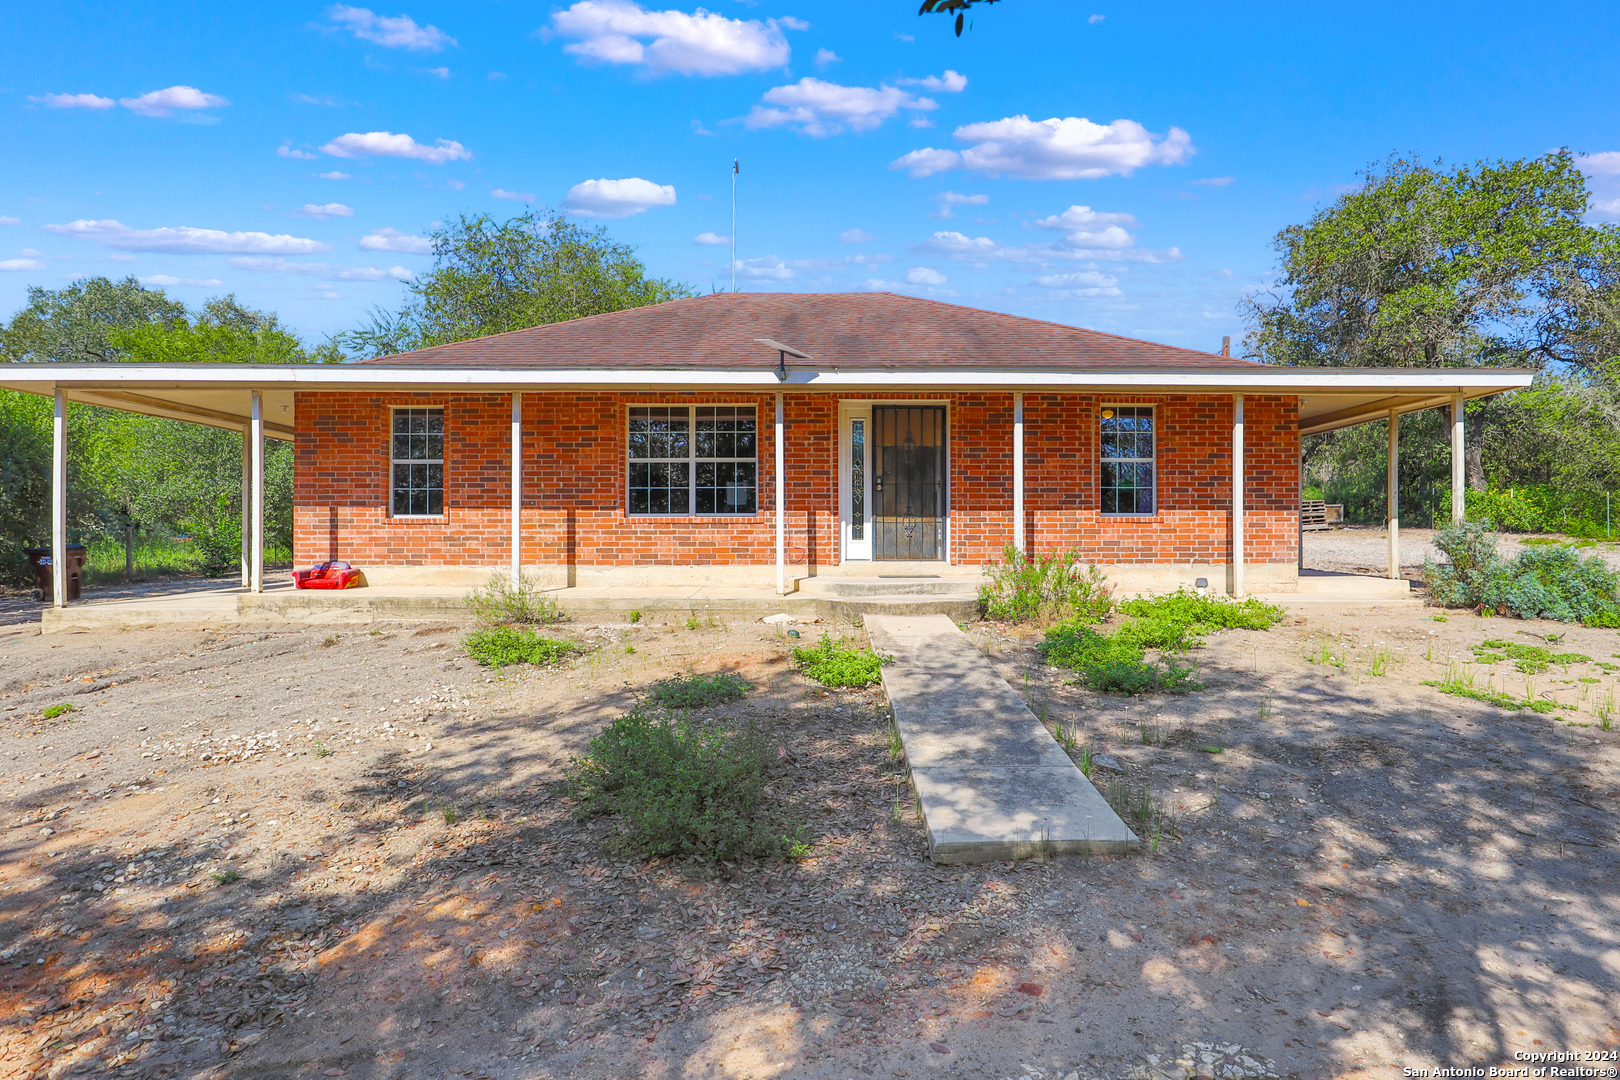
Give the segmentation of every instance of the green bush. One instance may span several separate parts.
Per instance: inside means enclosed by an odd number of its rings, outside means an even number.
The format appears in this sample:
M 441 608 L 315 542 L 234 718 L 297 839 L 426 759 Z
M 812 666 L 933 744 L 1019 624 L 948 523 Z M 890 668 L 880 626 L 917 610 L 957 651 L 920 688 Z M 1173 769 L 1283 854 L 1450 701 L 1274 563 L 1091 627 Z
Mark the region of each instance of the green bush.
M 1071 620 L 1048 629 L 1041 650 L 1048 663 L 1076 671 L 1087 685 L 1098 691 L 1134 695 L 1150 693 L 1186 693 L 1202 687 L 1194 678 L 1192 669 L 1170 662 L 1156 663 L 1146 661 L 1144 649 L 1121 632 L 1106 636 L 1077 620 Z
M 570 795 L 578 801 L 578 817 L 613 816 L 616 827 L 609 846 L 634 857 L 688 855 L 711 859 L 731 859 L 739 857 L 799 857 L 807 852 L 808 829 L 796 821 L 793 808 L 769 789 L 774 758 L 769 743 L 753 725 L 737 726 L 698 720 L 689 713 L 636 708 L 618 718 L 593 740 L 586 756 L 572 759 L 567 772 Z
M 1583 491 L 1559 484 L 1531 484 L 1477 491 L 1470 489 L 1465 492 L 1465 518 L 1482 520 L 1495 530 L 1513 533 L 1548 532 L 1580 537 L 1603 538 L 1608 534 L 1607 517 L 1609 510 L 1601 492 Z M 1441 493 L 1437 514 L 1449 518 L 1451 506 L 1450 490 Z
M 569 617 L 529 574 L 520 571 L 515 578 L 508 572 L 493 573 L 485 587 L 473 589 L 466 597 L 466 604 L 481 626 L 543 625 L 567 622 Z
M 1436 531 L 1433 543 L 1449 560 L 1444 564 L 1425 563 L 1430 603 L 1446 607 L 1467 607 L 1524 619 L 1540 618 L 1593 625 L 1620 624 L 1620 598 L 1616 598 L 1620 579 L 1597 555 L 1583 558 L 1570 546 L 1522 547 L 1513 559 L 1504 559 L 1498 554 L 1496 538 L 1486 522 L 1471 521 Z
M 876 682 L 881 678 L 881 666 L 893 659 L 868 649 L 859 648 L 844 641 L 835 641 L 824 632 L 821 639 L 815 646 L 799 646 L 792 649 L 792 656 L 806 676 L 824 686 L 836 688 L 860 688 Z
M 1082 566 L 1078 552 L 1050 553 L 1031 557 L 1009 544 L 1004 549 L 1002 562 L 987 565 L 982 569 L 986 580 L 979 589 L 979 603 L 983 616 L 997 621 L 1049 623 L 1068 618 L 1080 618 L 1095 622 L 1106 618 L 1112 607 L 1111 590 L 1104 575 L 1093 565 Z
M 1141 648 L 1180 651 L 1197 645 L 1205 634 L 1217 629 L 1267 629 L 1283 618 L 1282 608 L 1251 598 L 1235 600 L 1219 596 L 1203 596 L 1183 590 L 1166 595 L 1136 598 L 1120 605 L 1121 612 L 1133 618 L 1116 632 Z
M 463 639 L 463 649 L 471 659 L 484 666 L 500 668 L 522 663 L 541 665 L 556 662 L 574 649 L 572 643 L 539 637 L 532 628 L 498 626 L 490 629 L 474 631 Z
M 648 692 L 648 697 L 654 704 L 665 707 L 687 709 L 707 708 L 741 699 L 752 689 L 748 682 L 735 673 L 722 672 L 711 674 L 693 674 L 677 676 L 657 682 Z

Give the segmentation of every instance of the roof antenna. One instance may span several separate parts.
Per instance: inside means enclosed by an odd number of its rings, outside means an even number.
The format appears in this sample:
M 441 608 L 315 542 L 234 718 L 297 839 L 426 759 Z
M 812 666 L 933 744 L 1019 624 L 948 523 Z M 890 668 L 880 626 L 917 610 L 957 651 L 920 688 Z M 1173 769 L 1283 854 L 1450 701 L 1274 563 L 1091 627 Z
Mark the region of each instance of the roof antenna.
M 737 265 L 736 256 L 736 189 L 737 177 L 740 172 L 739 160 L 734 157 L 732 187 L 732 293 L 736 293 L 736 269 Z
M 1230 343 L 1231 339 L 1229 335 L 1223 337 L 1222 341 L 1221 354 L 1224 357 L 1230 357 Z

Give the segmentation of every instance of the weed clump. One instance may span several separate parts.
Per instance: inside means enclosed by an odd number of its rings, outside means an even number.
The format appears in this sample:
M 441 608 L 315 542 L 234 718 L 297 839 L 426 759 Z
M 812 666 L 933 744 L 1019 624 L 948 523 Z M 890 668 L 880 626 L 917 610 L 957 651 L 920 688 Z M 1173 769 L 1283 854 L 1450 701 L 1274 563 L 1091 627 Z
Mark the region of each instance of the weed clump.
M 1111 633 L 1101 633 L 1078 619 L 1071 619 L 1048 629 L 1041 650 L 1048 663 L 1077 671 L 1089 687 L 1101 691 L 1133 695 L 1152 693 L 1186 693 L 1202 688 L 1191 666 L 1183 666 L 1163 654 L 1182 652 L 1197 645 L 1209 631 L 1224 628 L 1266 629 L 1282 618 L 1281 609 L 1254 599 L 1231 601 L 1181 591 L 1163 596 L 1138 598 L 1119 605 L 1129 619 Z M 1145 658 L 1149 649 L 1162 654 L 1156 663 Z
M 745 696 L 751 688 L 748 682 L 735 673 L 721 672 L 712 674 L 692 674 L 676 676 L 656 683 L 648 692 L 648 698 L 653 704 L 667 708 L 694 709 L 706 708 L 738 700 Z
M 1107 617 L 1112 609 L 1111 587 L 1095 565 L 1081 565 L 1079 553 L 1073 551 L 1030 556 L 1007 544 L 1001 562 L 986 565 L 983 569 L 985 580 L 978 591 L 981 613 L 987 618 L 1004 622 L 1049 624 L 1066 618 L 1096 623 Z
M 1581 557 L 1571 546 L 1522 547 L 1513 559 L 1502 559 L 1497 550 L 1497 538 L 1486 521 L 1469 521 L 1437 531 L 1433 542 L 1449 559 L 1445 564 L 1425 563 L 1430 602 L 1443 607 L 1464 607 L 1525 619 L 1542 618 L 1565 622 L 1580 622 L 1590 626 L 1620 626 L 1620 598 L 1616 598 L 1620 579 L 1598 556 Z
M 65 714 L 72 712 L 77 711 L 77 706 L 70 702 L 64 702 L 47 707 L 42 712 L 42 716 L 47 720 L 54 720 Z
M 576 815 L 581 819 L 610 816 L 617 827 L 608 844 L 625 855 L 642 858 L 683 855 L 715 860 L 743 857 L 802 857 L 808 850 L 808 828 L 796 820 L 792 807 L 772 791 L 769 772 L 774 763 L 768 742 L 753 724 L 740 726 L 698 720 L 689 713 L 639 707 L 617 718 L 591 742 L 588 754 L 571 760 L 567 773 L 570 794 L 577 802 Z
M 807 677 L 828 688 L 861 688 L 877 682 L 881 676 L 881 666 L 893 660 L 872 650 L 855 646 L 845 641 L 835 641 L 824 632 L 820 640 L 815 646 L 797 646 L 792 651 L 793 658 Z
M 550 625 L 568 621 L 569 617 L 550 596 L 546 595 L 535 578 L 520 571 L 515 577 L 507 573 L 494 573 L 484 587 L 474 589 L 466 596 L 466 604 L 481 627 Z
M 560 660 L 574 649 L 572 643 L 541 637 L 530 627 L 497 626 L 489 629 L 475 631 L 462 640 L 463 649 L 469 657 L 482 666 L 498 668 L 520 664 L 544 665 Z
M 1551 664 L 1565 665 L 1594 662 L 1587 655 L 1571 652 L 1555 653 L 1545 647 L 1514 643 L 1499 639 L 1489 639 L 1474 647 L 1474 663 L 1492 663 L 1511 658 L 1517 670 L 1525 674 L 1537 674 L 1547 671 Z

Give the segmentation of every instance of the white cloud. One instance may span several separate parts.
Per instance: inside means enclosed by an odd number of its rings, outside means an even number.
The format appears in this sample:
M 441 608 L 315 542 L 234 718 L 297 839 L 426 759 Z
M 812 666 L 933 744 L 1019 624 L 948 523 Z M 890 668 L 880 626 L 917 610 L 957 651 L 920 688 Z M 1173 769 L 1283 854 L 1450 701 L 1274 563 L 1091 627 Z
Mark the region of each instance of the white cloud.
M 776 255 L 752 259 L 737 260 L 737 272 L 740 277 L 759 280 L 786 281 L 795 278 L 795 271 L 783 260 Z
M 120 104 L 137 114 L 150 117 L 167 117 L 177 110 L 192 111 L 222 107 L 230 104 L 229 100 L 220 96 L 203 92 L 193 87 L 182 85 L 177 85 L 161 90 L 154 91 L 132 98 L 121 98 Z
M 695 244 L 709 246 L 729 246 L 732 241 L 730 237 L 719 235 L 713 232 L 704 232 L 695 237 L 693 241 Z
M 544 34 L 576 39 L 563 50 L 590 61 L 638 66 L 653 74 L 671 73 L 710 76 L 769 70 L 787 65 L 791 51 L 781 29 L 800 29 L 797 20 L 739 20 L 699 8 L 690 14 L 678 10 L 650 11 L 629 0 L 582 0 L 554 15 Z
M 845 243 L 862 243 L 874 241 L 876 237 L 863 229 L 856 227 L 840 233 L 838 239 Z
M 1105 16 L 1101 14 L 1091 14 L 1088 19 L 1088 24 L 1094 25 L 1103 22 L 1105 18 Z
M 938 207 L 936 211 L 929 213 L 930 217 L 941 219 L 951 218 L 956 216 L 951 207 L 961 205 L 979 206 L 988 204 L 989 198 L 986 194 L 963 194 L 948 190 L 935 195 Z
M 993 121 L 962 125 L 953 134 L 958 141 L 973 144 L 963 151 L 924 148 L 905 155 L 891 163 L 891 169 L 908 169 L 915 178 L 951 170 L 974 170 L 993 177 L 1005 175 L 1017 179 L 1095 179 L 1112 175 L 1128 176 L 1143 166 L 1180 164 L 1195 153 L 1189 134 L 1175 126 L 1164 137 L 1156 137 L 1135 120 L 1119 119 L 1105 126 L 1080 117 L 1052 118 L 1038 122 L 1020 115 Z
M 1578 155 L 1577 164 L 1582 171 L 1592 175 L 1620 176 L 1620 151 L 1609 151 L 1590 154 Z
M 1036 221 L 1037 227 L 1064 232 L 1067 245 L 1076 248 L 1124 249 L 1135 246 L 1135 237 L 1126 230 L 1140 226 L 1133 216 L 1127 213 L 1096 212 L 1086 205 L 1072 205 L 1060 215 L 1050 216 Z
M 36 249 L 30 248 L 24 248 L 19 251 L 19 254 L 26 257 L 39 257 L 44 255 L 44 253 Z
M 432 25 L 420 26 L 409 15 L 378 16 L 369 9 L 338 5 L 329 9 L 327 14 L 330 21 L 339 26 L 349 28 L 356 38 L 392 48 L 402 48 L 414 51 L 440 51 L 446 46 L 456 46 L 456 40 Z
M 207 279 L 181 278 L 163 274 L 141 276 L 137 279 L 141 284 L 149 286 L 167 287 L 171 286 L 218 287 L 224 285 L 221 280 L 214 278 Z
M 17 258 L 19 259 L 0 260 L 0 272 L 15 272 L 40 270 L 44 268 L 44 264 L 36 260 L 27 258 Z
M 0 226 L 12 226 L 20 224 L 20 219 L 15 217 L 7 216 L 0 216 Z
M 415 275 L 409 270 L 401 266 L 391 267 L 385 270 L 373 267 L 346 267 L 322 263 L 295 263 L 279 257 L 240 257 L 228 260 L 229 264 L 239 269 L 258 272 L 279 272 L 307 276 L 326 280 L 349 281 L 409 280 Z
M 536 197 L 534 193 L 526 193 L 510 191 L 496 187 L 489 193 L 495 198 L 524 203 L 533 203 Z
M 508 78 L 504 73 L 497 71 L 490 71 L 486 77 L 487 81 L 504 81 Z
M 345 103 L 338 99 L 328 96 L 323 97 L 299 93 L 291 93 L 288 99 L 294 103 L 314 105 L 329 107 L 340 107 Z
M 431 75 L 441 79 L 449 79 L 451 76 L 451 70 L 446 66 L 441 66 L 436 68 L 424 69 L 423 73 Z
M 895 32 L 893 36 L 894 39 L 905 43 L 912 43 L 916 40 L 914 35 L 907 34 L 900 32 Z
M 1013 261 L 1028 261 L 1030 257 L 1028 250 L 1001 246 L 989 237 L 972 238 L 958 231 L 936 231 L 928 239 L 918 246 L 921 250 L 954 257 L 978 260 Z
M 277 156 L 288 159 L 307 160 L 314 160 L 316 155 L 309 152 L 293 148 L 287 145 L 282 145 L 277 148 Z
M 905 279 L 909 284 L 938 287 L 946 284 L 948 280 L 946 276 L 931 268 L 925 267 L 915 267 L 906 272 Z
M 301 216 L 323 220 L 332 217 L 352 217 L 354 212 L 351 208 L 343 204 L 334 202 L 322 205 L 312 204 L 306 204 L 297 212 Z
M 409 135 L 379 131 L 366 133 L 346 133 L 319 148 L 329 156 L 352 159 L 368 156 L 383 156 L 413 159 L 437 165 L 456 160 L 471 160 L 472 154 L 458 142 L 441 138 L 432 146 L 418 143 Z
M 374 230 L 359 240 L 359 247 L 364 250 L 414 254 L 432 254 L 433 244 L 429 239 L 404 233 L 389 227 Z
M 818 48 L 814 58 L 814 61 L 817 66 L 825 66 L 829 64 L 838 63 L 842 61 L 841 57 L 831 50 L 824 48 Z
M 317 174 L 320 178 L 337 181 L 351 179 L 350 174 L 339 171 L 331 171 Z
M 1593 201 L 1591 209 L 1596 213 L 1620 217 L 1620 197 L 1609 199 L 1597 199 Z
M 871 130 L 903 109 L 925 111 L 937 108 L 937 103 L 925 97 L 917 97 L 897 87 L 885 85 L 876 88 L 844 86 L 805 76 L 797 83 L 770 89 L 761 98 L 769 105 L 756 105 L 742 121 L 751 129 L 795 124 L 805 134 L 820 137 L 840 131 L 845 124 L 855 131 Z
M 618 180 L 602 179 L 588 180 L 573 186 L 568 192 L 563 205 L 568 209 L 585 216 L 607 218 L 625 218 L 658 206 L 668 206 L 676 204 L 676 189 L 671 185 L 659 185 L 641 178 L 627 178 Z
M 185 226 L 141 230 L 132 228 L 112 219 L 98 220 L 81 219 L 63 225 L 49 224 L 43 227 L 48 231 L 60 235 L 89 240 L 98 240 L 108 247 L 125 250 L 194 254 L 242 253 L 271 254 L 306 254 L 330 250 L 328 245 L 312 239 L 254 231 L 229 232 Z
M 1203 186 L 1216 187 L 1226 187 L 1233 183 L 1235 178 L 1231 176 L 1202 178 L 1190 181 L 1191 184 Z
M 1123 294 L 1117 286 L 1117 277 L 1091 269 L 1071 273 L 1044 275 L 1036 278 L 1037 283 L 1048 288 L 1061 290 L 1068 295 L 1079 297 L 1118 296 Z
M 947 69 L 941 76 L 931 76 L 920 78 L 909 78 L 897 80 L 898 84 L 908 86 L 919 86 L 928 91 L 954 93 L 963 91 L 968 83 L 967 78 L 954 70 Z
M 29 96 L 27 100 L 45 105 L 51 108 L 104 110 L 111 108 L 116 104 L 113 99 L 88 93 L 74 94 L 60 93 L 37 96 Z

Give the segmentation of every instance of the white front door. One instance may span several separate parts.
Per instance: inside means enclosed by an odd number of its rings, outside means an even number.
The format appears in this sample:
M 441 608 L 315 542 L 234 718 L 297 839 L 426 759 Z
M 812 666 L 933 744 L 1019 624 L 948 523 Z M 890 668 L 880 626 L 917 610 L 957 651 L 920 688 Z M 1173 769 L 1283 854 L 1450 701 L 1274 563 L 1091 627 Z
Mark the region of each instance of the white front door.
M 871 459 L 871 409 L 869 405 L 846 404 L 840 406 L 840 510 L 843 559 L 847 561 L 870 561 L 873 556 L 872 536 Z

